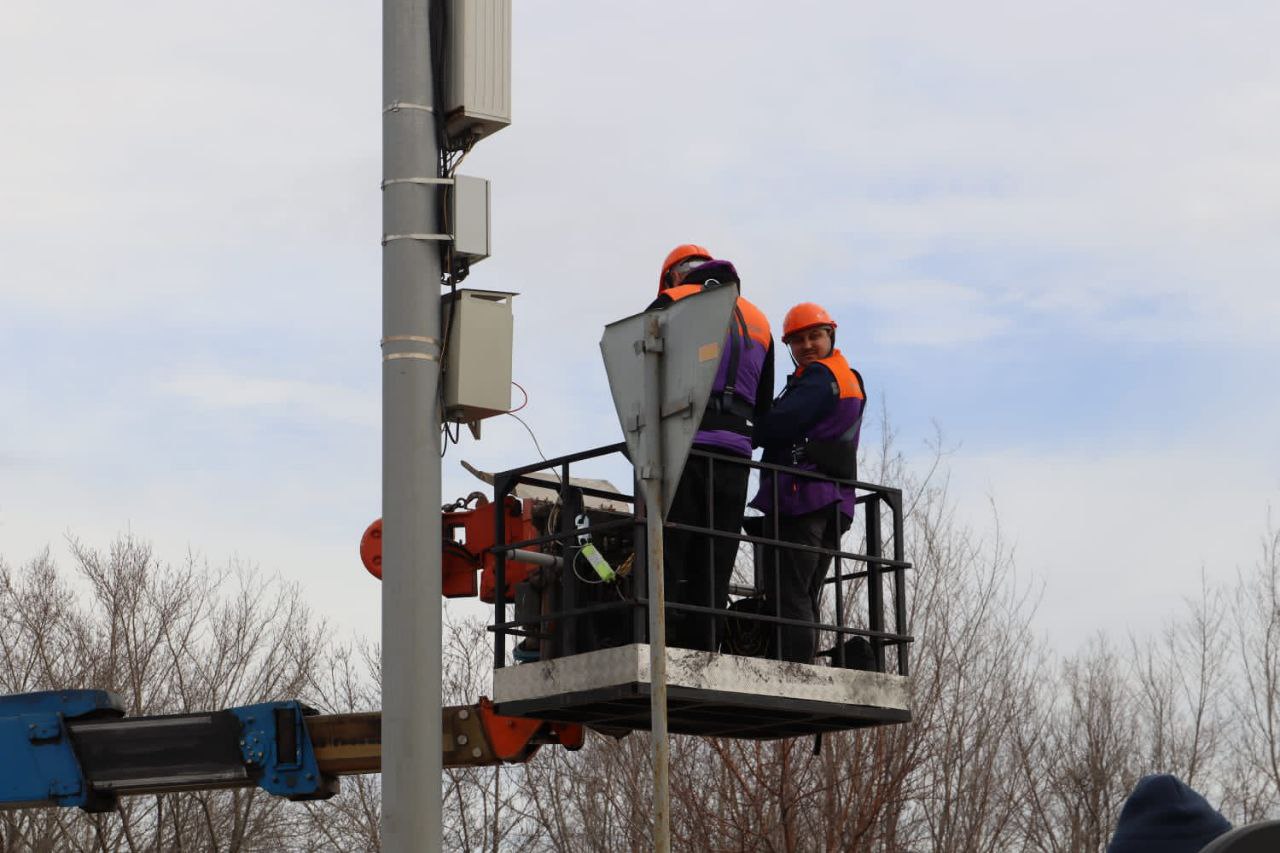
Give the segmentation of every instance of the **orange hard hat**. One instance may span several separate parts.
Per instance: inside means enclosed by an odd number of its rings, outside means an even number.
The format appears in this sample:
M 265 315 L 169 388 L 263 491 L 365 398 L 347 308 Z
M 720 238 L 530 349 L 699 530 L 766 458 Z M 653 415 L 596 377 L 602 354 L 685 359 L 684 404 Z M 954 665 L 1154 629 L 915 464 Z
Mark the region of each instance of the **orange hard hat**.
M 782 341 L 786 344 L 792 335 L 803 330 L 819 326 L 829 326 L 833 330 L 837 328 L 837 324 L 826 310 L 816 303 L 806 302 L 792 307 L 787 313 L 784 320 Z
M 661 268 L 659 287 L 659 292 L 673 284 L 671 276 L 672 269 L 679 264 L 690 259 L 696 259 L 711 260 L 713 256 L 705 247 L 695 244 L 681 244 L 673 249 L 666 257 Z

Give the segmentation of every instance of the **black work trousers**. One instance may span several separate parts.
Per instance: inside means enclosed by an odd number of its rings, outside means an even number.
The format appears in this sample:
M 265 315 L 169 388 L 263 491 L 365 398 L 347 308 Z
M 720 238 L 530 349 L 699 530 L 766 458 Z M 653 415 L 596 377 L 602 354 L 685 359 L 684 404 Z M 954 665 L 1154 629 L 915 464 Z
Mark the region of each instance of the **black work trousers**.
M 739 545 L 737 540 L 667 529 L 664 536 L 664 579 L 666 600 L 670 602 L 725 609 L 728 601 L 728 590 Z M 690 455 L 667 516 L 668 521 L 735 533 L 740 533 L 748 489 L 749 467 L 742 465 Z M 671 610 L 667 619 L 667 645 L 709 651 L 717 651 L 723 630 L 722 621 L 713 615 Z
M 764 552 L 764 569 L 762 577 L 766 614 L 816 623 L 820 621 L 820 602 L 825 579 L 832 562 L 831 555 L 799 550 L 767 548 Z M 841 529 L 832 506 L 814 512 L 797 516 L 778 516 L 777 539 L 787 542 L 833 550 L 838 550 Z M 782 625 L 781 630 L 781 660 L 804 663 L 811 663 L 816 653 L 818 634 L 816 629 L 802 626 Z M 774 539 L 774 517 L 764 518 L 763 535 Z M 768 629 L 776 639 L 777 626 L 769 625 Z

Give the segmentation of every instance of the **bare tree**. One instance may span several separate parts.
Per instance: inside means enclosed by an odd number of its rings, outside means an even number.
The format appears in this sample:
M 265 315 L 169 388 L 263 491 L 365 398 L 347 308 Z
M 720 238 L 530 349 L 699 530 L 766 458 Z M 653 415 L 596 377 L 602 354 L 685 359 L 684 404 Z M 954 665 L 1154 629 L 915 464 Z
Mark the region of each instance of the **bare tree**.
M 1024 796 L 1016 784 L 1018 752 L 1011 748 L 1019 719 L 1038 694 L 1037 685 L 1045 670 L 1043 645 L 1031 633 L 1034 597 L 1014 580 L 1011 558 L 998 538 L 985 542 L 956 522 L 938 450 L 922 475 L 913 477 L 906 461 L 887 444 L 874 464 L 883 481 L 906 483 L 909 557 L 915 564 L 910 591 L 912 632 L 918 636 L 913 724 L 826 736 L 817 755 L 811 739 L 760 742 L 673 737 L 672 745 L 672 842 L 681 849 L 877 851 L 881 850 L 1016 850 Z M 581 754 L 544 751 L 521 776 L 526 811 L 536 827 L 535 849 L 646 850 L 650 823 L 647 738 L 642 734 L 615 740 L 593 737 Z M 865 592 L 853 587 L 847 603 L 852 606 Z M 861 551 L 862 543 L 847 540 L 846 547 Z
M 1280 813 L 1280 530 L 1267 533 L 1258 565 L 1223 590 L 1202 581 L 1201 593 L 1152 636 L 1094 637 L 1076 654 L 1059 660 L 1034 631 L 1035 587 L 1020 579 L 997 522 L 985 538 L 957 520 L 939 441 L 924 466 L 913 466 L 895 450 L 887 426 L 885 443 L 868 465 L 877 480 L 904 483 L 913 656 L 913 723 L 824 736 L 819 753 L 810 739 L 759 742 L 675 736 L 672 740 L 672 838 L 678 849 L 756 851 L 1026 851 L 1101 853 L 1124 801 L 1139 776 L 1172 771 L 1219 803 L 1230 819 L 1245 822 Z M 145 543 L 125 535 L 103 552 L 72 541 L 73 573 L 62 572 L 46 552 L 15 569 L 0 560 L 0 692 L 13 693 L 72 686 L 102 686 L 120 693 L 130 714 L 194 711 L 295 696 L 325 712 L 371 710 L 380 706 L 379 648 L 364 643 L 334 643 L 294 588 L 237 563 L 214 569 L 190 557 L 179 567 L 159 563 Z M 445 848 L 472 851 L 643 851 L 651 846 L 650 752 L 644 732 L 615 739 L 592 732 L 580 753 L 546 747 L 524 766 L 448 769 L 443 780 Z M 381 780 L 348 776 L 341 796 L 322 803 L 292 804 L 250 789 L 125 799 L 115 814 L 95 815 L 52 809 L 0 813 L 0 850 L 378 850 Z M 489 635 L 478 617 L 446 619 L 443 699 L 469 704 L 488 691 L 491 675 Z M 866 591 L 856 583 L 847 587 L 846 612 L 858 614 Z M 860 551 L 865 545 L 851 533 L 844 547 Z
M 443 786 L 444 843 L 446 849 L 462 851 L 527 850 L 528 840 L 520 838 L 525 824 L 519 780 L 524 771 L 517 766 L 449 768 L 445 770 Z M 483 619 L 447 615 L 444 624 L 443 653 L 443 699 L 446 704 L 473 704 L 480 696 L 488 693 L 492 670 L 491 640 Z
M 1233 709 L 1237 723 L 1234 767 L 1239 775 L 1229 787 L 1228 799 L 1251 819 L 1273 813 L 1280 800 L 1280 529 L 1271 528 L 1263 543 L 1261 558 L 1253 571 L 1239 575 L 1233 598 L 1232 618 L 1236 631 L 1240 678 L 1244 689 L 1235 693 Z
M 1122 663 L 1106 638 L 1097 636 L 1083 652 L 1063 663 L 1061 693 L 1034 743 L 1028 746 L 1032 757 L 1024 763 L 1024 783 L 1035 792 L 1036 810 L 1029 834 L 1038 849 L 1077 851 L 1102 850 L 1111 836 L 1122 803 L 1143 769 L 1138 727 Z
M 1167 621 L 1157 637 L 1141 640 L 1130 636 L 1130 676 L 1140 731 L 1141 765 L 1150 772 L 1171 772 L 1192 786 L 1222 782 L 1221 764 L 1227 721 L 1221 697 L 1231 688 L 1232 680 L 1227 657 L 1228 648 L 1224 628 L 1226 614 L 1222 593 L 1210 587 L 1203 574 L 1200 595 L 1187 603 L 1185 614 Z
M 161 564 L 144 541 L 124 535 L 103 552 L 74 540 L 70 542 L 80 592 L 45 553 L 15 570 L 0 562 L 0 690 L 10 693 L 88 685 L 117 692 L 130 715 L 206 710 L 281 698 L 319 702 L 327 666 L 335 662 L 324 623 L 312 617 L 296 588 L 262 576 L 241 563 L 215 570 L 191 557 L 179 568 Z M 4 850 L 215 850 L 352 849 L 343 841 L 328 842 L 315 828 L 306 808 L 252 789 L 124 798 L 115 813 L 89 815 L 69 809 L 42 809 L 0 813 L 0 839 Z

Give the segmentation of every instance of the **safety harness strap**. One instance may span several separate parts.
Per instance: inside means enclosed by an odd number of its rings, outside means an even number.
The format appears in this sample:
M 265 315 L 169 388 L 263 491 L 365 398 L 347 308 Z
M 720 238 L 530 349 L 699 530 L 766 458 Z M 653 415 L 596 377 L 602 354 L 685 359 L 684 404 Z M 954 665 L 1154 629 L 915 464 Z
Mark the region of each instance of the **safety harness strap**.
M 736 383 L 743 349 L 749 349 L 755 345 L 748 332 L 746 321 L 740 307 L 735 302 L 733 319 L 729 332 L 729 350 L 727 354 L 726 383 L 721 391 L 711 396 L 701 427 L 705 430 L 729 430 L 748 437 L 752 434 L 751 419 L 754 413 L 754 403 L 737 392 Z
M 834 439 L 809 439 L 797 448 L 796 456 L 800 459 L 815 464 L 820 472 L 839 479 L 857 479 L 857 445 L 855 441 L 865 410 L 866 389 L 862 378 L 856 369 L 850 368 L 858 379 L 859 387 L 863 393 L 864 406 L 852 424 L 841 435 Z
M 751 438 L 753 427 L 752 421 L 753 409 L 737 398 L 729 398 L 727 404 L 722 397 L 713 397 L 709 402 L 699 427 L 700 430 L 707 431 L 717 430 L 730 431 Z

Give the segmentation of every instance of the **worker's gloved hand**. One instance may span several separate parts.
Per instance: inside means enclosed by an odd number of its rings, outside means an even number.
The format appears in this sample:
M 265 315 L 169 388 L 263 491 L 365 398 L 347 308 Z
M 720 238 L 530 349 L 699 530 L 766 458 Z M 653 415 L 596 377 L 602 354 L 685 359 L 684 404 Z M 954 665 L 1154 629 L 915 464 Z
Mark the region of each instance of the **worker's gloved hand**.
M 712 260 L 701 264 L 691 270 L 682 280 L 681 284 L 699 284 L 708 285 L 714 282 L 720 285 L 740 283 L 740 279 L 733 264 L 726 260 Z

